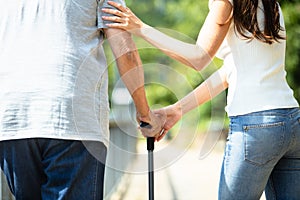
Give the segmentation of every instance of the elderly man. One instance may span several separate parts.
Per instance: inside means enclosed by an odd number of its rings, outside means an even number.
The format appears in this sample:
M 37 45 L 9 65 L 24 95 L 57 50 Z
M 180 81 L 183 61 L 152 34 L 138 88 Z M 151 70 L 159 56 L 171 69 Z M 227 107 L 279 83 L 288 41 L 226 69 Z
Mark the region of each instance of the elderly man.
M 1 167 L 7 178 L 9 186 L 16 199 L 70 199 L 103 199 L 103 180 L 107 146 L 108 142 L 108 115 L 109 109 L 107 88 L 108 80 L 106 61 L 102 46 L 104 38 L 108 38 L 117 63 L 120 74 L 131 94 L 135 103 L 139 119 L 150 123 L 154 128 L 161 129 L 159 119 L 150 112 L 147 101 L 145 97 L 143 71 L 141 62 L 130 35 L 124 31 L 106 28 L 101 18 L 101 8 L 108 6 L 106 0 L 61 0 L 57 1 L 33 0 L 16 0 L 8 1 L 0 0 L 0 149 Z M 115 1 L 124 4 L 122 0 Z

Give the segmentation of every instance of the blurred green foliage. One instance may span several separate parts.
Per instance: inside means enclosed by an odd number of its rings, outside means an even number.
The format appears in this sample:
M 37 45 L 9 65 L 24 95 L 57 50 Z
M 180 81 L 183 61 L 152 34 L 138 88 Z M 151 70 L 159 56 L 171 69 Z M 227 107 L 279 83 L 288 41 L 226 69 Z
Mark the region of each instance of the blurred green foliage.
M 300 1 L 298 0 L 281 0 L 280 3 L 282 7 L 283 12 L 285 19 L 285 23 L 287 34 L 287 41 L 286 62 L 287 78 L 290 85 L 294 90 L 295 94 L 296 99 L 297 98 L 298 102 L 300 102 Z
M 199 85 L 201 82 L 222 65 L 222 61 L 216 59 L 203 71 L 197 72 L 171 59 L 141 39 L 134 37 L 145 69 L 146 90 L 150 105 L 156 105 L 156 107 L 165 106 L 173 103 Z M 146 23 L 159 29 L 165 33 L 187 42 L 195 43 L 198 34 L 208 12 L 208 1 L 180 0 L 126 0 L 127 6 L 140 18 Z M 288 38 L 287 39 L 287 50 L 286 65 L 288 82 L 294 90 L 296 98 L 300 101 L 300 13 L 300 4 L 299 0 L 282 0 L 280 2 L 284 15 Z M 224 109 L 226 98 L 225 92 L 211 102 L 209 102 L 202 106 L 199 112 L 194 115 L 196 122 L 200 112 L 202 123 L 206 119 L 211 119 L 213 115 L 224 121 Z M 119 78 L 114 68 L 109 67 L 110 79 L 110 92 L 113 88 L 113 83 Z M 184 76 L 186 80 L 176 81 L 179 76 Z M 168 70 L 161 70 L 167 68 L 173 73 L 168 73 Z M 109 54 L 109 60 L 113 60 Z M 176 93 L 180 90 L 180 94 Z

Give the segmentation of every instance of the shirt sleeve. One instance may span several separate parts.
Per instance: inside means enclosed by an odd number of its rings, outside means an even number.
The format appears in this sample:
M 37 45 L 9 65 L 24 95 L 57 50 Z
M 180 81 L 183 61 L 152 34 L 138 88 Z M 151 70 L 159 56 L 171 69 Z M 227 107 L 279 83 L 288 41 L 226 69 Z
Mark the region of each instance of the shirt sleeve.
M 102 8 L 106 8 L 117 9 L 113 7 L 107 3 L 109 1 L 107 0 L 96 0 L 98 1 L 97 14 L 97 27 L 100 28 L 106 28 L 108 27 L 104 24 L 106 23 L 102 18 L 102 16 L 109 16 L 110 14 L 103 13 L 101 10 Z M 123 0 L 110 0 L 121 4 L 124 6 L 126 6 L 125 1 Z

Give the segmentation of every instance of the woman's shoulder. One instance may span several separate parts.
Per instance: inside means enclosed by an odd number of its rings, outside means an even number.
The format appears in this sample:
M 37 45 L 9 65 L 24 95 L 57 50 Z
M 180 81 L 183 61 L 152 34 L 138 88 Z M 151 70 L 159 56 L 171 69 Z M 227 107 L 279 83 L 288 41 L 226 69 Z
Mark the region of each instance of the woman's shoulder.
M 216 0 L 209 0 L 208 3 L 209 8 L 210 8 L 212 3 L 214 3 L 212 2 Z M 233 7 L 233 0 L 225 0 L 231 3 Z

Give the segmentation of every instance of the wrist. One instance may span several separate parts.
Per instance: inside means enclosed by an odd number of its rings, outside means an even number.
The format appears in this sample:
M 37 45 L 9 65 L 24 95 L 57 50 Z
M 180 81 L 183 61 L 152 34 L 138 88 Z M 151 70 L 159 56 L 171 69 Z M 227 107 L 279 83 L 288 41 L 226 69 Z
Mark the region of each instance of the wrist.
M 148 25 L 144 23 L 143 22 L 137 34 L 138 36 L 143 38 L 147 36 L 148 31 L 150 30 L 151 26 Z
M 139 121 L 142 121 L 147 122 L 151 121 L 150 117 L 150 113 L 151 111 L 149 107 L 147 107 L 147 108 L 141 111 L 137 111 L 137 114 L 136 115 Z
M 185 114 L 184 109 L 181 103 L 180 102 L 179 100 L 178 103 L 177 101 L 174 105 L 173 103 L 173 109 L 175 113 L 178 113 L 176 115 L 180 117 L 181 117 Z

